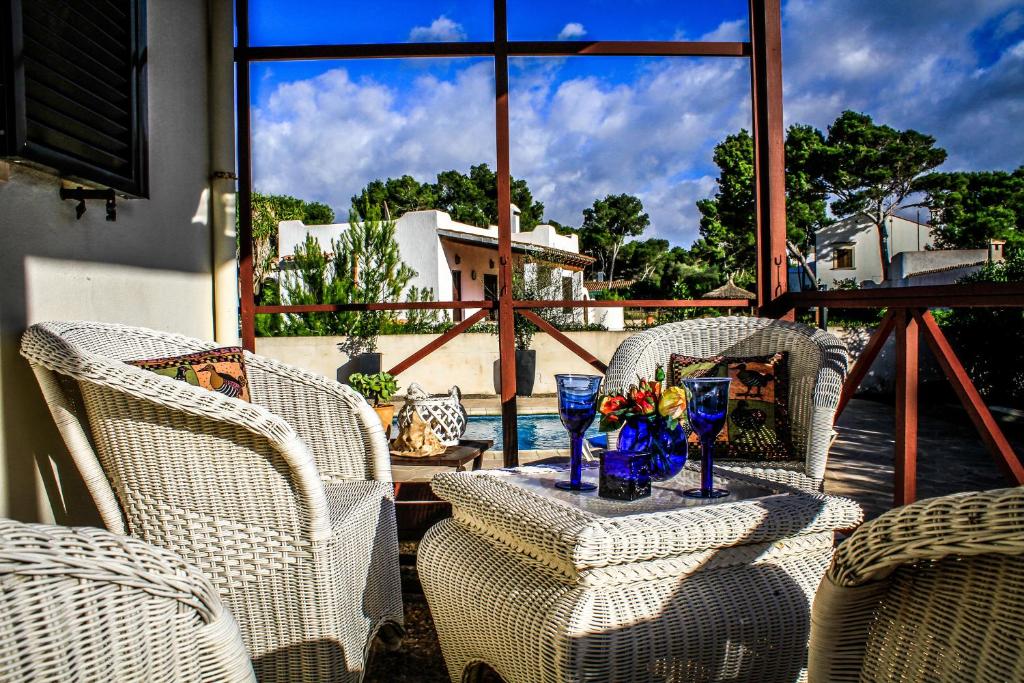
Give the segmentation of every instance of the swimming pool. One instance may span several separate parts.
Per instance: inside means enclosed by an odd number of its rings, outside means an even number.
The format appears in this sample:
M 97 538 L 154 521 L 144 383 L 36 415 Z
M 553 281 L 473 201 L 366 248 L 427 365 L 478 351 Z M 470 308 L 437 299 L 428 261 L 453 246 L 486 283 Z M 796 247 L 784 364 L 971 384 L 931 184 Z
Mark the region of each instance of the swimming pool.
M 518 420 L 518 441 L 520 450 L 568 449 L 568 435 L 557 414 L 536 414 L 534 415 L 519 415 Z M 492 439 L 495 445 L 491 450 L 502 450 L 502 429 L 500 416 L 469 416 L 464 439 Z M 599 435 L 596 419 L 585 435 L 589 438 Z

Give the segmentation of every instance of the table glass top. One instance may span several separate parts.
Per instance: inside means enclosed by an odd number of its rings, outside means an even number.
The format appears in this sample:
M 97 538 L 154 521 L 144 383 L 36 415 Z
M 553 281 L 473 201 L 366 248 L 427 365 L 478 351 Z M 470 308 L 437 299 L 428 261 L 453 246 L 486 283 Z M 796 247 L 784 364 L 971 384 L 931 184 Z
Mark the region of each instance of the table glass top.
M 731 492 L 728 496 L 712 499 L 691 498 L 683 495 L 684 490 L 700 487 L 699 471 L 685 469 L 672 479 L 665 481 L 652 481 L 652 491 L 650 496 L 633 501 L 624 501 L 600 498 L 597 490 L 582 492 L 571 492 L 555 488 L 554 482 L 568 478 L 568 467 L 564 465 L 540 465 L 506 469 L 482 471 L 478 473 L 505 478 L 509 482 L 559 503 L 569 505 L 600 517 L 621 517 L 643 513 L 664 512 L 686 508 L 700 507 L 780 495 L 768 488 L 737 480 L 715 477 L 715 485 Z M 597 485 L 599 470 L 598 463 L 585 463 L 581 480 Z

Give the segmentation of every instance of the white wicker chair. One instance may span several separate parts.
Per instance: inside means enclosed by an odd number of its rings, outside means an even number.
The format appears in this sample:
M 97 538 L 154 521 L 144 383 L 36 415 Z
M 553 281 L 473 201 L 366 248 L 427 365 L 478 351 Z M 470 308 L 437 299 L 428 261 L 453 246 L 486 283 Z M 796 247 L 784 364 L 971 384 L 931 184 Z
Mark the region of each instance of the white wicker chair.
M 1024 680 L 1024 488 L 1007 489 L 954 495 L 920 501 L 891 511 L 863 525 L 841 545 L 816 594 L 812 612 L 808 678 L 812 683 L 843 682 L 958 683 L 962 681 L 989 683 Z
M 235 616 L 260 681 L 361 680 L 375 634 L 394 645 L 401 632 L 402 613 L 397 540 L 387 444 L 378 417 L 358 394 L 337 383 L 250 353 L 245 355 L 252 404 L 131 366 L 122 361 L 178 355 L 216 348 L 216 344 L 147 329 L 88 322 L 50 322 L 32 326 L 23 336 L 22 353 L 32 364 L 55 421 L 109 530 L 129 534 L 174 551 L 208 575 Z
M 744 461 L 716 461 L 716 466 L 812 491 L 822 490 L 835 413 L 848 368 L 848 353 L 844 344 L 832 334 L 799 324 L 762 318 L 733 316 L 716 318 L 704 318 L 666 324 L 631 336 L 620 345 L 611 359 L 605 381 L 605 390 L 624 389 L 637 382 L 637 377 L 652 377 L 658 365 L 667 367 L 671 353 L 703 357 L 720 354 L 733 355 L 765 355 L 783 351 L 788 352 L 790 420 L 794 445 L 802 457 L 793 461 L 754 462 Z
M 208 580 L 174 554 L 141 541 L 90 528 L 75 529 L 0 520 L 0 681 L 66 682 L 192 682 L 255 683 L 253 672 L 236 624 Z

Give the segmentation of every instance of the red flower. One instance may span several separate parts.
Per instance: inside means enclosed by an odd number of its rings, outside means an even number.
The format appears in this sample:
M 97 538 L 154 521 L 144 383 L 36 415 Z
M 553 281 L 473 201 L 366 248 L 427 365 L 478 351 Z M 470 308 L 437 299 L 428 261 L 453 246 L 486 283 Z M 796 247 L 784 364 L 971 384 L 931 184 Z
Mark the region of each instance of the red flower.
M 606 396 L 602 399 L 598 410 L 603 415 L 609 415 L 625 407 L 627 400 L 624 396 L 618 395 L 611 396 Z

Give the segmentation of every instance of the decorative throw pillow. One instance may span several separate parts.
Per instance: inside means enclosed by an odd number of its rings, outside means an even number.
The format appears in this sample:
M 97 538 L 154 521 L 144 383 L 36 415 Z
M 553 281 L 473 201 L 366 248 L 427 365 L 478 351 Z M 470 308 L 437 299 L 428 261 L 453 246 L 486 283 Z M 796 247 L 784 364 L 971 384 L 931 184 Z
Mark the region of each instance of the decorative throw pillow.
M 738 357 L 720 355 L 707 358 L 699 358 L 673 353 L 670 360 L 670 384 L 680 385 L 682 379 L 690 377 L 727 377 L 731 378 L 728 422 L 716 441 L 716 457 L 740 460 L 788 460 L 794 457 L 788 407 L 788 380 L 787 353 L 782 352 L 771 355 Z M 690 433 L 691 453 L 696 453 L 698 440 L 696 433 Z
M 209 390 L 246 401 L 250 401 L 249 388 L 243 358 L 243 350 L 239 347 L 226 347 L 186 355 L 164 358 L 128 361 L 129 364 Z

